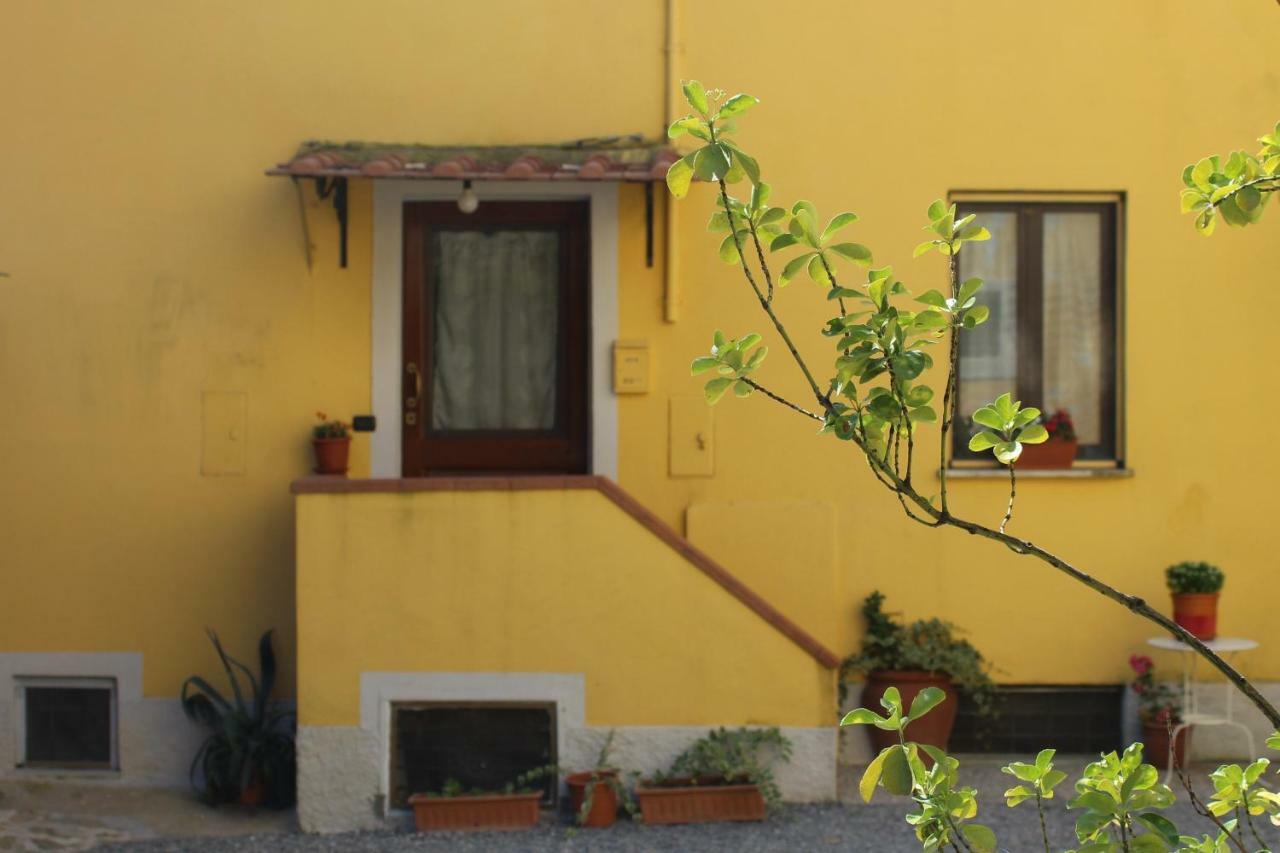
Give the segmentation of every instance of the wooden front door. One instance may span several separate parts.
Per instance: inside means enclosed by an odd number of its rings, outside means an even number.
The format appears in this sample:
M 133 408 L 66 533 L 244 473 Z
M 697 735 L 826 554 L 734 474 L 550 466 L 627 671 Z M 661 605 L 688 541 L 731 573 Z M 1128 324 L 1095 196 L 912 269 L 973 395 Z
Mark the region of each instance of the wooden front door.
M 413 202 L 404 207 L 402 454 L 404 476 L 589 472 L 589 208 L 587 202 L 484 202 L 476 212 L 464 215 L 453 202 Z

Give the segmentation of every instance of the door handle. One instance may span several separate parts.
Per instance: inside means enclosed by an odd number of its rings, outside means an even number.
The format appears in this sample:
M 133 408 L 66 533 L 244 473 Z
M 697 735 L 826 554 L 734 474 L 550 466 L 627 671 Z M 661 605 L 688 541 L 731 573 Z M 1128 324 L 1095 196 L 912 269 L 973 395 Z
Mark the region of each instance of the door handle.
M 422 393 L 422 374 L 415 362 L 407 362 L 405 369 L 414 379 L 414 394 L 405 401 L 406 408 L 416 408 L 421 397 Z

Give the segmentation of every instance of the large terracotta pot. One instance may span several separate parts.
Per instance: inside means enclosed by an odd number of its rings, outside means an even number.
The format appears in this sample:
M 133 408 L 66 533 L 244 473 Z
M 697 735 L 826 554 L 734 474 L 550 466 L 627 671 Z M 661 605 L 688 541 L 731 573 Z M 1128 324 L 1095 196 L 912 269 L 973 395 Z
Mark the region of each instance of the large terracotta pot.
M 349 436 L 341 438 L 312 438 L 316 461 L 315 473 L 322 475 L 346 475 L 348 468 L 349 449 L 351 440 Z
M 762 821 L 765 816 L 765 804 L 759 788 L 754 784 L 724 784 L 722 780 L 699 780 L 696 786 L 691 779 L 669 779 L 660 784 L 642 782 L 635 791 L 640 807 L 643 822 L 647 825 L 674 824 L 727 821 Z
M 1174 621 L 1202 641 L 1212 641 L 1217 635 L 1217 608 L 1220 593 L 1176 593 L 1172 595 L 1173 603 Z
M 589 788 L 591 792 L 591 806 L 585 820 L 580 825 L 585 827 L 602 828 L 611 826 L 615 823 L 619 802 L 611 781 L 616 780 L 617 774 L 614 770 L 599 771 L 569 774 L 565 780 L 569 791 L 572 816 L 576 823 L 579 818 Z
M 888 687 L 896 687 L 900 692 L 904 709 L 908 709 L 916 695 L 927 687 L 937 687 L 945 691 L 948 698 L 919 720 L 910 722 L 906 731 L 907 740 L 934 746 L 945 751 L 955 723 L 958 705 L 950 677 L 944 674 L 918 671 L 875 670 L 867 674 L 861 705 L 880 713 L 884 712 L 880 701 Z M 886 731 L 873 726 L 866 726 L 876 752 L 899 742 L 897 732 Z
M 493 829 L 519 829 L 537 826 L 539 819 L 539 804 L 542 794 L 536 793 L 502 794 L 447 797 L 413 794 L 408 800 L 414 815 L 415 826 L 418 831 L 440 830 Z
M 1022 452 L 1016 464 L 1018 469 L 1068 469 L 1072 467 L 1078 451 L 1078 440 L 1057 440 L 1051 439 L 1040 444 L 1024 444 Z
M 1169 731 L 1164 723 L 1147 723 L 1142 724 L 1145 761 L 1160 769 L 1167 769 L 1169 757 Z M 1191 726 L 1179 730 L 1174 746 L 1174 758 L 1178 767 L 1186 768 L 1190 745 Z

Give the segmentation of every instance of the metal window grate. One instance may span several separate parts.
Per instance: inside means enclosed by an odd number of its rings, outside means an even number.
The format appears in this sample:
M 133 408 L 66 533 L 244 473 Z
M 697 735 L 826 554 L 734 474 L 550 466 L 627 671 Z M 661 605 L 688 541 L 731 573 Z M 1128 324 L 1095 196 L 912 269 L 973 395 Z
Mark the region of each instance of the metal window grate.
M 32 768 L 89 769 L 113 769 L 115 765 L 115 684 L 113 679 L 88 679 L 28 678 L 19 680 L 23 714 L 21 766 Z
M 1122 715 L 1123 685 L 1003 685 L 998 688 L 994 704 L 994 717 L 985 720 L 975 715 L 972 703 L 962 700 L 950 746 L 952 752 L 984 752 L 1034 755 L 1039 749 L 1052 747 L 1063 753 L 1094 754 L 1120 748 L 1122 741 Z
M 491 792 L 500 789 L 524 772 L 556 762 L 555 706 L 519 704 L 493 705 L 438 705 L 409 703 L 392 705 L 393 731 L 391 766 L 391 806 L 405 809 L 409 794 L 440 791 L 449 780 L 456 780 L 467 793 L 473 789 Z M 545 792 L 544 802 L 553 803 L 557 787 L 553 774 L 533 784 Z

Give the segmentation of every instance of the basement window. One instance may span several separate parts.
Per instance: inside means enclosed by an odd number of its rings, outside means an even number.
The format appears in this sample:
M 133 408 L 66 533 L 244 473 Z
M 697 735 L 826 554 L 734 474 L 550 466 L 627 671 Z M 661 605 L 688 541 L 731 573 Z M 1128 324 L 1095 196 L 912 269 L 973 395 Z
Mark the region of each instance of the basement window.
M 464 793 L 499 791 L 523 773 L 555 763 L 557 754 L 555 704 L 531 703 L 472 704 L 396 703 L 392 705 L 391 807 L 405 809 L 409 795 L 417 793 L 439 793 L 450 780 L 456 780 Z M 542 790 L 544 805 L 554 805 L 558 789 L 555 773 L 531 783 L 531 787 Z
M 73 770 L 112 770 L 117 768 L 117 691 L 115 678 L 24 677 L 17 679 L 19 734 L 18 766 L 23 768 Z
M 1052 747 L 1063 753 L 1095 755 L 1122 748 L 1122 705 L 1125 689 L 1124 685 L 999 685 L 994 698 L 993 717 L 978 716 L 972 702 L 962 696 L 955 728 L 950 743 L 952 752 L 980 752 L 1004 754 L 1034 754 L 1043 748 Z

